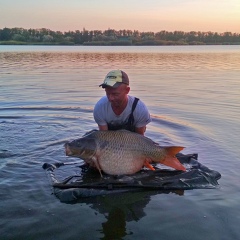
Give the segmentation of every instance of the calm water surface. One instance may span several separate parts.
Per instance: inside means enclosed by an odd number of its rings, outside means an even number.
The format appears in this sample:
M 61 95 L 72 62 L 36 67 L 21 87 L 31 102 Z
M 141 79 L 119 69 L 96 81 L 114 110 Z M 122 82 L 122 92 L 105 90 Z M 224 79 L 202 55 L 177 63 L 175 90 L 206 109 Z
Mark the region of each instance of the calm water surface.
M 0 239 L 175 239 L 217 239 L 240 239 L 239 227 L 240 221 L 240 201 L 239 188 L 240 150 L 239 146 L 240 124 L 240 46 L 144 47 L 78 47 L 0 46 L 0 201 Z M 200 162 L 210 168 L 220 172 L 223 176 L 219 181 L 219 189 L 186 191 L 182 193 L 156 194 L 130 194 L 93 199 L 87 199 L 75 204 L 62 203 L 53 195 L 46 174 L 41 168 L 44 162 L 70 161 L 64 154 L 63 143 L 67 140 L 73 139 L 96 127 L 92 114 L 94 104 L 105 93 L 99 86 L 108 71 L 119 68 L 127 72 L 131 82 L 131 94 L 142 99 L 149 108 L 153 121 L 149 124 L 146 135 L 162 145 L 182 145 L 187 148 L 182 153 L 198 153 Z M 79 169 L 73 166 L 73 170 L 78 174 Z

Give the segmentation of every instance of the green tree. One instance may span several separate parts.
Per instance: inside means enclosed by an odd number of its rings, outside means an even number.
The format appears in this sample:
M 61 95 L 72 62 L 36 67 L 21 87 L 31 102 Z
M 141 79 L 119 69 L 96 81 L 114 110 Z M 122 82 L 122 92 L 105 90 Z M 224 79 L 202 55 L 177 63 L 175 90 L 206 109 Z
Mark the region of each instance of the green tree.
M 3 28 L 0 32 L 0 39 L 1 41 L 5 41 L 12 40 L 12 35 L 13 37 L 12 30 L 9 28 Z

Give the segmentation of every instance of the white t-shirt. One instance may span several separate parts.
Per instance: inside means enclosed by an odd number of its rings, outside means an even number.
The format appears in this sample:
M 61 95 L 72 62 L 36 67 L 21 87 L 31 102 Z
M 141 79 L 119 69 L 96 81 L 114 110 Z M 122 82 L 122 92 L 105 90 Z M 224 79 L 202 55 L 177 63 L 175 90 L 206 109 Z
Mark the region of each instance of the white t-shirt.
M 132 110 L 132 107 L 135 97 L 129 96 L 128 94 L 128 102 L 126 107 L 123 112 L 119 115 L 115 114 L 112 109 L 111 104 L 108 99 L 107 96 L 102 97 L 96 104 L 94 108 L 94 113 L 93 111 L 95 122 L 99 125 L 109 125 L 107 124 L 116 125 L 125 125 L 127 122 Z M 149 113 L 147 108 L 144 103 L 140 100 L 139 100 L 133 113 L 134 119 L 134 126 L 138 128 L 145 126 L 149 123 L 151 122 L 150 114 Z

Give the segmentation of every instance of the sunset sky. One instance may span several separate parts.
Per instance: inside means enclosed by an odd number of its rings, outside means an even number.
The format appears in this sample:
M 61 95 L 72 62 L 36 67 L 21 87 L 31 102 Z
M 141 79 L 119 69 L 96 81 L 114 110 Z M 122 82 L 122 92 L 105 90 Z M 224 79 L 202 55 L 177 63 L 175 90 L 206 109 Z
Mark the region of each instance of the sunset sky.
M 240 33 L 240 0 L 40 0 L 0 0 L 0 29 L 6 27 L 11 28 L 15 27 L 30 28 L 47 28 L 56 31 L 81 30 L 84 28 L 88 30 L 105 30 L 109 28 L 117 30 L 121 30 L 125 29 L 129 30 L 150 31 L 157 32 L 162 30 L 173 31 L 177 30 L 186 32 L 191 31 L 210 31 L 222 33 L 227 31 Z

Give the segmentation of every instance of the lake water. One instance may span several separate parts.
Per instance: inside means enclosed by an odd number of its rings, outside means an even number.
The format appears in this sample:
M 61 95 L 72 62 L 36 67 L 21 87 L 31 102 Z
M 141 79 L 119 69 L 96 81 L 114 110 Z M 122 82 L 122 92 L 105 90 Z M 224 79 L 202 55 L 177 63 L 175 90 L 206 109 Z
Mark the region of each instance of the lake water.
M 0 239 L 151 239 L 186 240 L 190 239 L 233 240 L 240 239 L 240 193 L 239 180 L 240 156 L 240 46 L 191 46 L 137 47 L 112 47 L 14 46 L 0 46 L 0 216 Z M 82 136 L 85 132 L 97 127 L 92 115 L 94 104 L 105 93 L 99 86 L 107 72 L 113 69 L 121 69 L 127 72 L 130 78 L 131 94 L 143 100 L 148 107 L 153 120 L 147 127 L 146 135 L 162 145 L 182 145 L 186 147 L 182 153 L 198 153 L 200 162 L 206 166 L 221 173 L 222 177 L 219 181 L 219 187 L 215 189 L 201 189 L 185 191 L 181 194 L 126 194 L 120 197 L 107 197 L 97 201 L 85 200 L 75 204 L 62 203 L 54 196 L 42 164 L 46 162 L 68 162 L 69 158 L 65 156 L 63 145 L 65 141 Z

